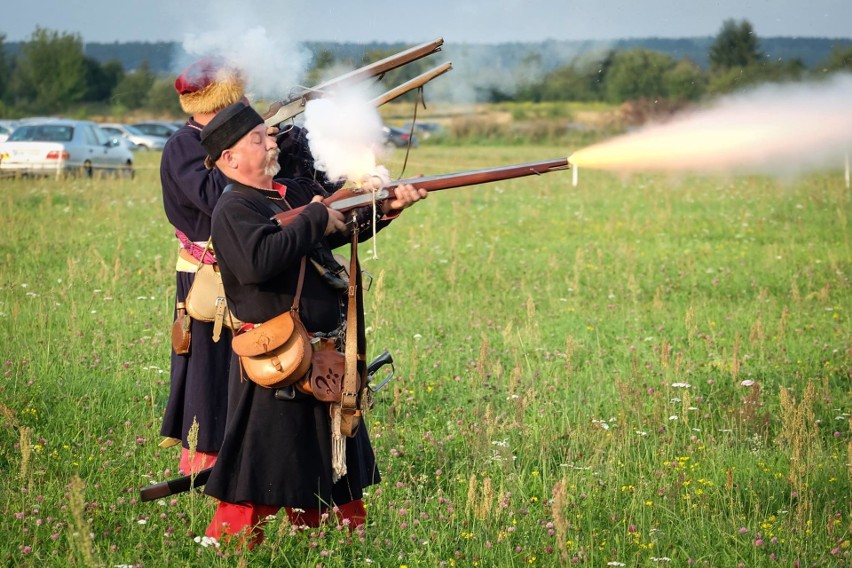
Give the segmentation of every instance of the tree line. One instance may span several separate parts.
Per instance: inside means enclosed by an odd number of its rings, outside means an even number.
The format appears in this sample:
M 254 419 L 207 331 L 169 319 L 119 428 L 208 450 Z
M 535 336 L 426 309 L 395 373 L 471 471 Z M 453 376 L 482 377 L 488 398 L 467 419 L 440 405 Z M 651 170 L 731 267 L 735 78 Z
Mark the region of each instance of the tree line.
M 583 54 L 509 90 L 496 86 L 481 86 L 479 97 L 486 102 L 515 101 L 602 101 L 613 103 L 641 100 L 667 101 L 677 104 L 731 91 L 761 82 L 801 80 L 841 70 L 852 71 L 852 43 L 837 42 L 826 60 L 809 69 L 800 59 L 773 60 L 761 51 L 759 39 L 749 21 L 727 20 L 711 43 L 708 55 L 709 66 L 705 69 L 689 58 L 680 58 L 647 48 L 609 49 Z M 180 116 L 181 112 L 173 88 L 174 76 L 155 71 L 146 59 L 129 71 L 116 59 L 101 61 L 87 54 L 81 36 L 40 28 L 12 54 L 5 49 L 5 36 L 0 33 L 0 117 L 66 113 L 81 115 L 96 113 L 118 115 L 140 110 L 163 116 Z M 393 49 L 371 49 L 358 56 L 337 55 L 328 47 L 316 50 L 313 66 L 308 72 L 307 82 L 322 75 L 323 70 L 340 64 L 363 65 L 397 51 Z M 396 84 L 432 65 L 422 60 L 385 78 L 387 85 Z M 531 51 L 521 65 L 528 68 L 542 67 L 539 54 Z
M 749 21 L 726 20 L 711 45 L 709 51 L 709 68 L 705 70 L 689 59 L 676 59 L 669 55 L 647 49 L 611 50 L 553 70 L 539 80 L 523 85 L 513 94 L 494 92 L 491 97 L 527 101 L 603 101 L 611 103 L 648 99 L 678 102 L 695 101 L 705 97 L 719 95 L 760 83 L 803 80 L 839 71 L 852 71 L 852 44 L 836 43 L 827 59 L 809 70 L 800 59 L 772 60 L 761 52 L 759 39 Z

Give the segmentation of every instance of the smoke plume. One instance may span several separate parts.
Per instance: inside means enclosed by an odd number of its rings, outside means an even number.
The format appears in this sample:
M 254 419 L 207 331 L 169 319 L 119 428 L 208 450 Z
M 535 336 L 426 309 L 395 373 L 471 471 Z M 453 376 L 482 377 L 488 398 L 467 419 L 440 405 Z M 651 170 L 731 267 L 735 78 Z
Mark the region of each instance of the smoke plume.
M 787 176 L 825 167 L 841 167 L 852 146 L 852 75 L 840 74 L 818 83 L 761 86 L 751 91 L 723 98 L 707 108 L 677 117 L 664 124 L 650 125 L 640 130 L 581 149 L 570 157 L 571 163 L 577 166 L 628 172 L 644 171 L 686 171 L 716 173 L 763 173 Z
M 365 175 L 376 173 L 376 155 L 383 147 L 384 134 L 382 121 L 376 108 L 369 102 L 375 95 L 371 93 L 367 84 L 347 86 L 347 88 L 326 97 L 309 101 L 306 106 L 304 116 L 304 124 L 308 131 L 308 138 L 311 152 L 315 159 L 315 166 L 318 170 L 325 171 L 331 180 L 347 179 L 357 182 Z
M 264 5 L 245 1 L 237 10 L 235 3 L 222 0 L 210 0 L 203 14 L 194 14 L 192 30 L 205 30 L 201 32 L 194 31 L 186 33 L 182 49 L 195 60 L 203 56 L 218 56 L 244 73 L 247 85 L 247 94 L 252 102 L 258 99 L 279 100 L 284 99 L 292 88 L 302 83 L 312 55 L 302 44 L 290 38 L 287 28 L 297 25 L 298 18 L 286 10 L 287 2 L 274 6 L 268 2 Z M 267 25 L 274 21 L 274 28 L 267 29 Z M 183 68 L 192 61 L 183 61 Z

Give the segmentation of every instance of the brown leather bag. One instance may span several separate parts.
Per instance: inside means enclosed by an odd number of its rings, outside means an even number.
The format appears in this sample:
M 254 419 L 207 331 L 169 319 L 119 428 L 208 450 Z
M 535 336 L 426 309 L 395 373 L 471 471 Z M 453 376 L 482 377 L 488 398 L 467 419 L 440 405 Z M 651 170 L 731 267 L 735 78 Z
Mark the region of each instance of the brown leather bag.
M 302 392 L 313 396 L 323 402 L 339 402 L 342 392 L 345 369 L 345 355 L 335 349 L 335 340 L 327 338 L 314 338 L 312 342 L 312 349 L 310 373 L 295 385 Z
M 305 376 L 311 366 L 311 354 L 310 339 L 306 330 L 299 317 L 298 306 L 305 271 L 305 257 L 301 262 L 300 274 L 293 306 L 290 310 L 237 335 L 232 342 L 232 349 L 238 357 L 243 374 L 258 385 L 267 388 L 279 388 L 293 384 Z
M 202 262 L 198 262 L 194 280 L 185 299 L 187 313 L 194 319 L 198 321 L 214 323 L 213 338 L 214 342 L 218 342 L 223 326 L 232 329 L 238 329 L 244 324 L 232 316 L 227 304 L 223 283 L 218 264 L 206 264 Z M 194 260 L 189 254 L 181 250 L 181 256 Z M 208 247 L 204 247 L 206 252 Z

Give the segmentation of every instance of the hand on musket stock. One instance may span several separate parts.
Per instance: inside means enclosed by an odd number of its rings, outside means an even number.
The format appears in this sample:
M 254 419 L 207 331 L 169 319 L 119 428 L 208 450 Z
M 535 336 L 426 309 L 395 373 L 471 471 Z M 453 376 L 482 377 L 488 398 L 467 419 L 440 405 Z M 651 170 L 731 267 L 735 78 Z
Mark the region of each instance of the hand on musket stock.
M 382 201 L 380 205 L 383 215 L 390 216 L 396 215 L 403 210 L 409 207 L 421 199 L 425 199 L 428 195 L 428 191 L 422 188 L 418 189 L 413 185 L 409 183 L 405 183 L 396 186 L 394 190 L 394 197 Z M 366 192 L 377 192 L 383 189 L 389 183 L 390 179 L 380 175 L 366 175 L 361 179 L 360 190 Z

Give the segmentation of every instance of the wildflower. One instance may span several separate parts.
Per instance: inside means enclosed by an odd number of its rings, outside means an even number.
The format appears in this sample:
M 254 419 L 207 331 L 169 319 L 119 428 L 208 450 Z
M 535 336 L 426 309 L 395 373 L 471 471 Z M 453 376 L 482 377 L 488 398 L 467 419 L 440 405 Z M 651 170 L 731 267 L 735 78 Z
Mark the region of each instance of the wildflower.
M 691 388 L 691 384 L 684 382 L 676 382 L 671 385 L 674 388 Z
M 741 381 L 740 385 L 745 387 L 749 387 L 753 386 L 754 382 L 753 380 L 747 379 L 742 381 Z
M 217 539 L 210 537 L 205 536 L 201 537 L 202 536 L 198 536 L 194 538 L 194 542 L 195 542 L 206 548 L 212 546 L 217 549 L 220 545 Z

